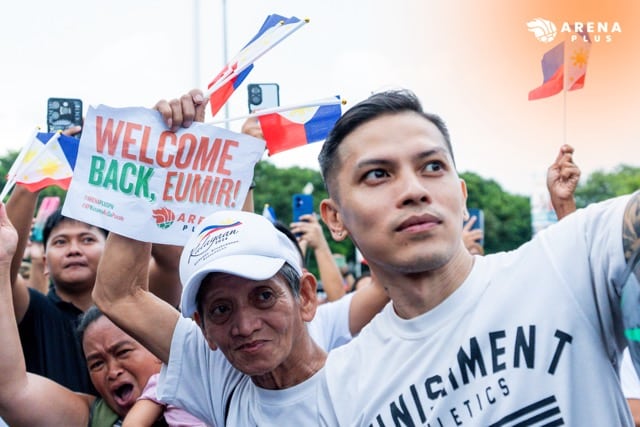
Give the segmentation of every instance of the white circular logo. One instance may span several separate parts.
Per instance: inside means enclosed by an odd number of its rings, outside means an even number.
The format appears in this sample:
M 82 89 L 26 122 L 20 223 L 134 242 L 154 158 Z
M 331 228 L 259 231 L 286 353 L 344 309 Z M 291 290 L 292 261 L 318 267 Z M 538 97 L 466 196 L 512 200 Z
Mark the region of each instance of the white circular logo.
M 532 32 L 539 41 L 545 43 L 549 43 L 553 41 L 557 35 L 557 29 L 555 24 L 551 21 L 541 18 L 535 18 L 527 23 L 528 30 Z

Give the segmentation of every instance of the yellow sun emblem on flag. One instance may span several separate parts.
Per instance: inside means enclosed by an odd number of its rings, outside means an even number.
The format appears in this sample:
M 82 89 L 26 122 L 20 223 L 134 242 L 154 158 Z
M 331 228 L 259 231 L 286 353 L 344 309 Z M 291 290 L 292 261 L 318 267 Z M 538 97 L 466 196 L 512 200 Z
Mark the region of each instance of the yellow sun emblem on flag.
M 61 163 L 56 159 L 47 159 L 39 166 L 38 170 L 43 176 L 47 176 L 52 177 L 61 169 Z
M 588 59 L 588 51 L 582 48 L 578 50 L 574 51 L 574 53 L 571 58 L 572 63 L 574 67 L 578 67 L 581 68 L 585 66 L 586 66 Z

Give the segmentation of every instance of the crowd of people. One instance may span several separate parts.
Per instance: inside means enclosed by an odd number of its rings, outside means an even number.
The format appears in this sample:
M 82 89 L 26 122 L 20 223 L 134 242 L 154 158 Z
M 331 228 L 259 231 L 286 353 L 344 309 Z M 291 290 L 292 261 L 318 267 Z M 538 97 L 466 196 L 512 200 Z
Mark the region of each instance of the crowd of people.
M 638 379 L 626 350 L 627 305 L 621 304 L 622 294 L 640 282 L 640 266 L 632 264 L 640 247 L 640 192 L 577 209 L 573 195 L 580 177 L 571 146 L 563 146 L 547 172 L 547 185 L 559 222 L 535 235 L 532 240 L 514 251 L 485 255 L 466 207 L 467 188 L 457 173 L 449 132 L 441 117 L 424 111 L 417 97 L 407 89 L 375 93 L 343 114 L 324 143 L 318 160 L 329 197 L 321 202 L 319 212 L 287 226 L 254 213 L 251 191 L 242 210 L 218 211 L 206 217 L 183 247 L 139 241 L 63 216 L 59 209 L 48 218 L 43 231 L 43 268 L 32 277 L 46 277 L 50 284 L 46 295 L 19 272 L 30 234 L 38 196 L 17 185 L 6 204 L 0 205 L 0 385 L 0 417 L 11 426 L 53 425 L 104 426 L 269 426 L 508 425 L 633 425 L 638 422 Z M 198 89 L 178 99 L 158 102 L 155 107 L 172 131 L 203 120 L 207 101 Z M 324 238 L 323 225 L 337 242 L 350 238 L 366 260 L 369 274 L 350 278 Z M 319 268 L 318 279 L 305 268 L 306 253 L 311 250 Z M 247 121 L 242 132 L 261 137 L 259 125 Z M 327 301 L 318 299 L 318 280 L 322 282 Z M 223 242 L 215 236 L 232 229 Z

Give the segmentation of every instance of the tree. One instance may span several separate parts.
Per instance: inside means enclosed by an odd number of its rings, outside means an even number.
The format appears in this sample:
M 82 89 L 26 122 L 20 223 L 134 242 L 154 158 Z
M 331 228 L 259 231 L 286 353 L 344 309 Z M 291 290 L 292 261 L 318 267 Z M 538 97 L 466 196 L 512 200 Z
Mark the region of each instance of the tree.
M 621 195 L 628 194 L 640 189 L 640 168 L 622 164 L 615 168 L 612 172 L 608 173 L 601 170 L 592 173 L 584 183 L 579 184 L 575 194 L 576 203 L 579 208 L 587 206 L 588 204 L 604 200 Z
M 493 180 L 487 180 L 472 172 L 464 172 L 460 174 L 467 184 L 468 197 L 467 202 L 467 207 L 476 207 L 483 210 L 485 219 L 484 242 L 485 254 L 514 249 L 531 239 L 532 234 L 531 223 L 531 212 L 530 201 L 528 197 L 507 193 Z
M 268 161 L 261 161 L 255 166 L 254 175 L 256 186 L 254 190 L 254 202 L 256 213 L 261 214 L 265 204 L 269 204 L 273 209 L 278 220 L 288 226 L 292 220 L 292 196 L 297 193 L 301 193 L 308 182 L 313 185 L 314 210 L 319 215 L 319 202 L 328 196 L 320 172 L 312 169 L 296 167 L 278 168 Z M 340 242 L 334 241 L 325 225 L 323 230 L 332 252 L 342 254 L 351 262 L 355 262 L 355 246 L 350 239 Z M 310 256 L 308 266 L 309 270 L 317 275 L 317 266 L 314 259 Z
M 490 253 L 514 249 L 532 238 L 530 202 L 528 197 L 506 193 L 495 181 L 485 179 L 473 172 L 464 172 L 460 175 L 467 182 L 468 196 L 467 207 L 483 208 L 485 219 L 485 252 Z M 297 167 L 279 168 L 268 161 L 260 161 L 255 167 L 255 179 L 257 187 L 254 192 L 255 212 L 262 213 L 265 204 L 269 204 L 274 210 L 278 220 L 287 225 L 292 221 L 292 207 L 291 198 L 293 194 L 302 192 L 303 188 L 309 183 L 313 184 L 314 207 L 317 213 L 320 201 L 327 196 L 321 175 L 317 170 Z M 610 173 L 599 171 L 592 173 L 584 183 L 579 185 L 576 194 L 577 207 L 583 207 L 590 203 L 633 192 L 640 188 L 640 168 L 627 165 L 620 165 Z M 334 242 L 325 226 L 325 236 L 333 252 L 345 255 L 349 261 L 355 262 L 355 247 L 351 241 Z M 0 158 L 0 185 L 4 188 L 7 173 L 18 154 L 15 150 Z M 40 192 L 40 200 L 47 196 L 58 196 L 63 200 L 67 193 L 57 187 L 50 187 Z M 313 272 L 315 267 L 312 262 L 310 266 Z

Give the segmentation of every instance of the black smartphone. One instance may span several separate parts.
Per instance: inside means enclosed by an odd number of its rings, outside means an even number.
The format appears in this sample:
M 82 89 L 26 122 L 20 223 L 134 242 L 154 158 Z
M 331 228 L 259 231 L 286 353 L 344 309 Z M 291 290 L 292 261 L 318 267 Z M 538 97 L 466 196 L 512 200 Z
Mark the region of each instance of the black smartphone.
M 314 212 L 313 203 L 313 196 L 309 194 L 294 194 L 292 197 L 292 204 L 293 222 L 299 222 L 302 215 L 311 214 Z
M 253 83 L 247 85 L 248 97 L 248 108 L 250 113 L 260 109 L 265 109 L 277 107 L 279 106 L 279 85 L 276 83 Z
M 55 132 L 59 130 L 64 130 L 75 125 L 82 126 L 83 118 L 83 105 L 81 99 L 71 98 L 49 98 L 47 101 L 47 122 L 48 132 Z M 80 138 L 80 133 L 73 136 L 78 139 Z

